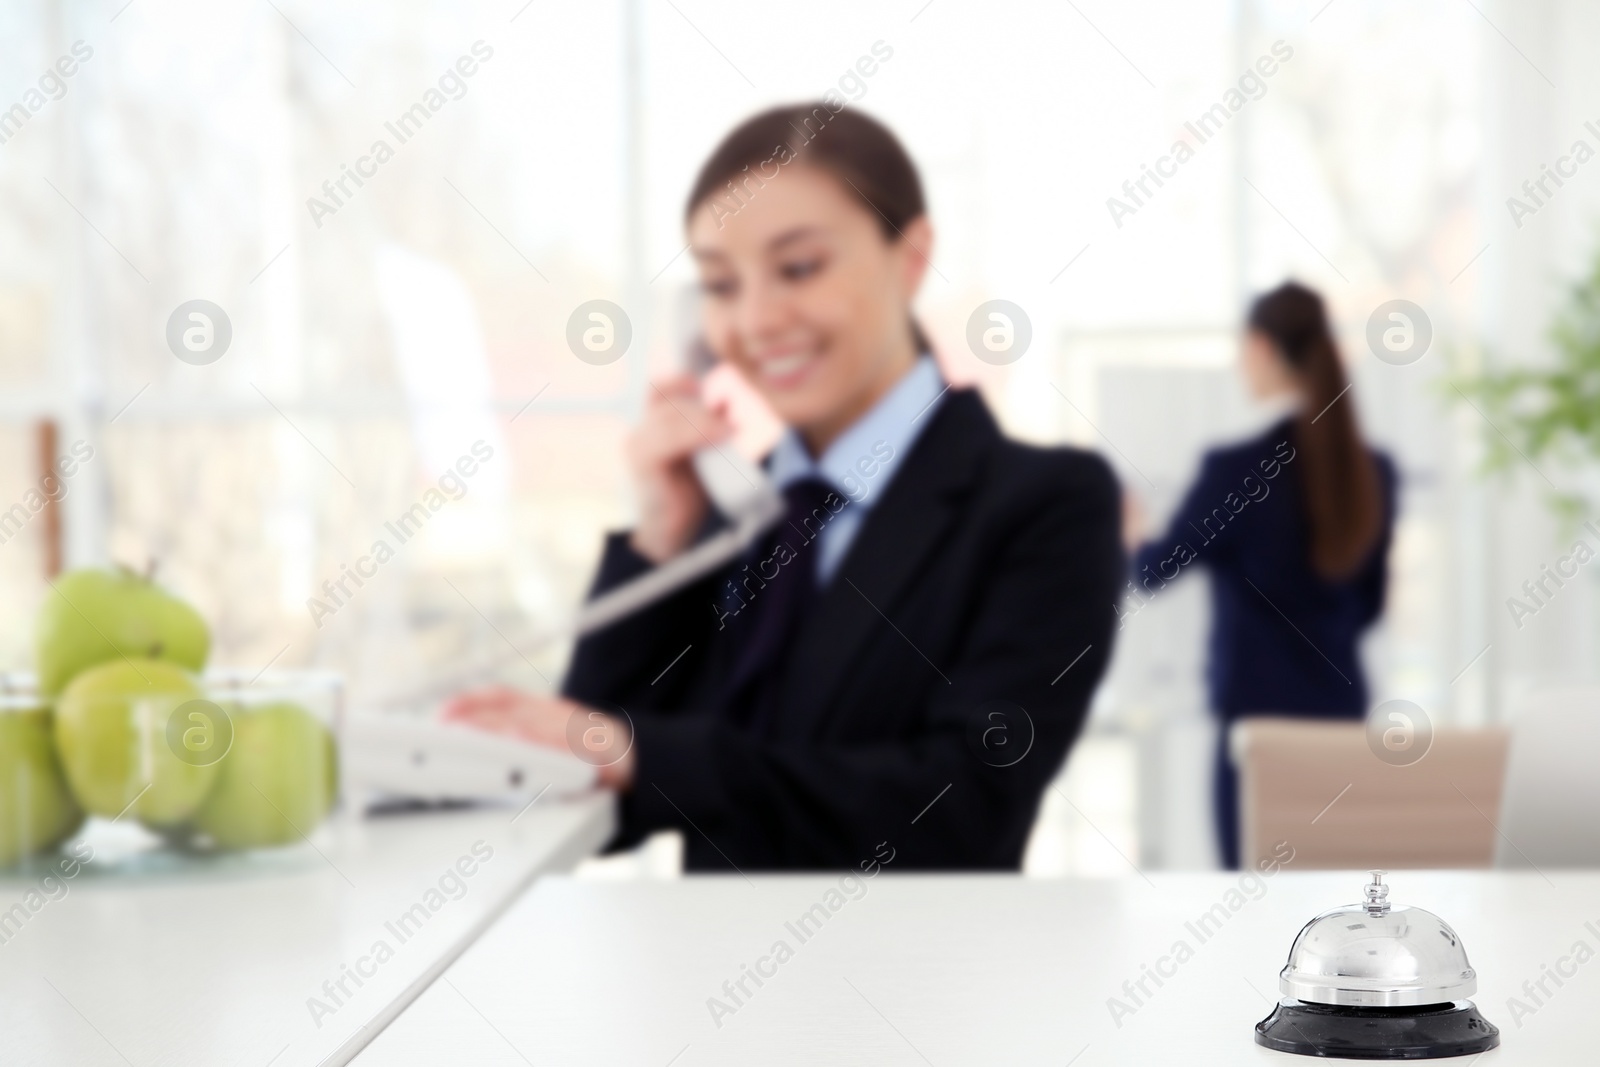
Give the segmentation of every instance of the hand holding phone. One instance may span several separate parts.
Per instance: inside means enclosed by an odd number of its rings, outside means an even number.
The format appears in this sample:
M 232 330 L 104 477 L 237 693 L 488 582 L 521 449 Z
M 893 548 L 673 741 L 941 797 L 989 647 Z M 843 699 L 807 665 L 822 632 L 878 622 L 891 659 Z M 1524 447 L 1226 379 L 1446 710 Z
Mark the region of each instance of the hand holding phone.
M 710 443 L 697 450 L 692 461 L 703 488 L 723 517 L 736 523 L 772 513 L 780 495 L 768 480 L 763 469 L 730 446 Z M 696 335 L 687 346 L 685 358 L 686 368 L 692 377 L 702 384 L 716 364 L 716 359 L 703 336 Z
M 710 504 L 735 525 L 766 521 L 781 511 L 781 497 L 760 468 L 731 446 L 732 427 L 722 412 L 711 408 L 702 401 L 701 386 L 716 360 L 702 338 L 694 337 L 685 354 L 686 373 L 653 385 L 642 422 L 630 441 L 629 452 L 640 497 L 641 517 L 632 539 L 633 549 L 658 564 L 684 551 L 704 524 Z
M 635 551 L 658 564 L 684 551 L 704 524 L 710 500 L 695 468 L 695 454 L 703 449 L 723 445 L 732 435 L 732 425 L 719 413 L 706 406 L 700 398 L 699 380 L 688 374 L 652 384 L 643 415 L 628 444 L 628 454 L 639 496 L 640 516 L 631 540 Z

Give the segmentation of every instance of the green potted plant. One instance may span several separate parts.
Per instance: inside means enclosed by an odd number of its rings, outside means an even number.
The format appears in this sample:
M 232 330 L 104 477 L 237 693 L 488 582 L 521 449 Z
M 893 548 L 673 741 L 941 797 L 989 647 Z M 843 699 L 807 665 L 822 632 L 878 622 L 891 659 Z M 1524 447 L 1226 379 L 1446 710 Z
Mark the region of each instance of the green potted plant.
M 1546 458 L 1566 467 L 1600 460 L 1600 260 L 1597 256 L 1587 275 L 1575 282 L 1549 333 L 1557 356 L 1547 367 L 1518 367 L 1493 371 L 1453 383 L 1455 392 L 1478 408 L 1488 421 L 1486 465 L 1491 469 L 1504 469 L 1524 459 L 1548 481 L 1538 462 Z M 1575 520 L 1590 504 L 1581 495 L 1556 490 L 1552 482 L 1552 503 L 1563 516 Z

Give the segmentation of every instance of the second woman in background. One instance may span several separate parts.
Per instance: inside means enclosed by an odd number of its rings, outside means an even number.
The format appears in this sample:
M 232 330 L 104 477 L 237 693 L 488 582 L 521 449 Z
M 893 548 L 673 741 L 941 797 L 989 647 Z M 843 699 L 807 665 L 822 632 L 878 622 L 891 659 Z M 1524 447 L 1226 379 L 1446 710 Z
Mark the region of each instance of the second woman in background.
M 1257 400 L 1287 402 L 1293 412 L 1253 439 L 1209 452 L 1165 535 L 1138 548 L 1134 579 L 1142 594 L 1177 577 L 1193 563 L 1206 567 L 1212 575 L 1213 621 L 1206 668 L 1209 702 L 1220 723 L 1214 771 L 1214 812 L 1222 862 L 1230 870 L 1239 866 L 1237 778 L 1228 755 L 1228 727 L 1239 717 L 1260 714 L 1359 720 L 1366 712 L 1368 690 L 1358 657 L 1358 639 L 1382 611 L 1387 577 L 1386 558 L 1394 520 L 1396 476 L 1390 459 L 1364 444 L 1323 302 L 1316 292 L 1291 281 L 1258 298 L 1251 307 L 1240 357 L 1247 385 Z

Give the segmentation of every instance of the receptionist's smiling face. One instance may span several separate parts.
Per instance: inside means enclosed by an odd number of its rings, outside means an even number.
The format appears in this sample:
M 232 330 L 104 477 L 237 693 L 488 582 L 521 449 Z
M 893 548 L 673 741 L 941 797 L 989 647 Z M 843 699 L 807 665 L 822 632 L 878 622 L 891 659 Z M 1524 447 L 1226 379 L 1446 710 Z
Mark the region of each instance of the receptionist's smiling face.
M 689 220 L 689 239 L 703 284 L 703 330 L 712 352 L 741 371 L 786 423 L 797 428 L 816 452 L 862 415 L 900 378 L 916 355 L 910 339 L 910 304 L 926 266 L 923 254 L 931 251 L 932 232 L 924 217 L 906 224 L 903 236 L 885 237 L 882 220 L 845 182 L 826 171 L 794 161 L 758 189 L 752 180 L 741 207 L 729 195 L 699 204 Z

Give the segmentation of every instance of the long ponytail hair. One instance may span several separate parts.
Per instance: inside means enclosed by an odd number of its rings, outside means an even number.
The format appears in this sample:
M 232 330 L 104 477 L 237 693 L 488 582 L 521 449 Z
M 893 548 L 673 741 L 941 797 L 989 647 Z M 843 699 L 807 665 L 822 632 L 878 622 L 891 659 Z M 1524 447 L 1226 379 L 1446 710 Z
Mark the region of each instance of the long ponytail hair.
M 1360 436 L 1353 398 L 1344 394 L 1349 388 L 1321 297 L 1311 289 L 1292 281 L 1256 298 L 1249 312 L 1248 327 L 1266 336 L 1289 365 L 1303 388 L 1305 403 L 1295 422 L 1294 435 L 1301 454 L 1303 499 L 1310 532 L 1310 564 L 1329 581 L 1350 577 L 1365 561 L 1380 537 L 1384 517 L 1377 465 Z

